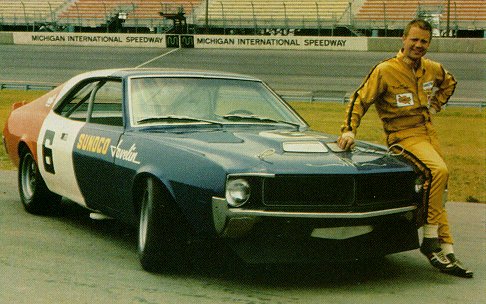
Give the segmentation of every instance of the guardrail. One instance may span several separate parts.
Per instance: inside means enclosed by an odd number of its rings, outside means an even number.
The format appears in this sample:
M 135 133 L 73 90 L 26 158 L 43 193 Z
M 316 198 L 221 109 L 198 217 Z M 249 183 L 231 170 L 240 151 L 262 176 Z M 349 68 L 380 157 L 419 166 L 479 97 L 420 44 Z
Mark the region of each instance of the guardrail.
M 315 96 L 311 93 L 293 92 L 287 92 L 282 92 L 280 96 L 287 101 L 321 102 L 330 102 L 345 103 L 349 102 L 350 93 L 345 93 L 340 96 Z M 13 82 L 0 82 L 0 91 L 5 89 L 18 90 L 52 90 L 60 84 L 54 83 L 35 83 Z M 481 110 L 486 107 L 486 101 L 462 101 L 449 101 L 445 107 L 469 107 L 478 108 Z
M 17 90 L 51 90 L 58 86 L 60 84 L 54 83 L 36 83 L 14 82 L 0 82 L 0 90 L 6 89 Z
M 300 94 L 298 93 L 294 94 L 286 92 L 285 94 L 280 95 L 284 100 L 289 101 L 315 102 L 335 102 L 344 104 L 349 102 L 349 98 L 350 94 L 348 93 L 344 94 L 344 96 L 340 97 L 313 96 L 312 94 Z M 454 101 L 449 101 L 445 107 L 460 107 L 479 108 L 481 112 L 483 108 L 486 108 L 486 101 L 475 101 L 459 100 Z

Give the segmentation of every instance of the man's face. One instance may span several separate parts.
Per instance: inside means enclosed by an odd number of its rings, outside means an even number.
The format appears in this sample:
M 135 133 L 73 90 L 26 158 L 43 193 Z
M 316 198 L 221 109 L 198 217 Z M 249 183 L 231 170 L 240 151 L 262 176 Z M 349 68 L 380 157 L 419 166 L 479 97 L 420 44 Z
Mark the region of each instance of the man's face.
M 431 35 L 428 31 L 415 26 L 412 26 L 407 36 L 402 36 L 403 48 L 403 54 L 415 62 L 425 55 L 429 47 Z

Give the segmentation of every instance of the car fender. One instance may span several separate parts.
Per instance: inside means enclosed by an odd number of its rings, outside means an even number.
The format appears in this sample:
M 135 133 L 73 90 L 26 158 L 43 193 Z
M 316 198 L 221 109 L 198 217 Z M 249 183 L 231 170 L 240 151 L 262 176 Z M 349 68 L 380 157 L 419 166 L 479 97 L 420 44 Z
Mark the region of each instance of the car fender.
M 144 163 L 137 169 L 133 178 L 132 190 L 134 210 L 138 210 L 137 194 L 139 196 L 139 189 L 140 181 L 149 176 L 155 177 L 170 195 L 174 200 L 176 204 L 193 230 L 205 235 L 214 234 L 214 230 L 212 212 L 212 198 L 217 192 L 220 196 L 224 190 L 223 186 L 227 174 L 222 167 L 218 165 L 208 158 L 203 154 L 188 150 L 173 149 L 173 153 L 177 153 L 178 157 L 186 159 L 184 168 L 196 168 L 192 164 L 197 163 L 199 167 L 206 167 L 205 174 L 201 172 L 191 172 L 185 171 L 183 167 L 178 170 L 172 169 L 178 165 L 176 163 L 171 170 L 164 170 L 164 167 L 170 163 L 170 156 L 162 162 L 155 156 L 144 158 Z M 139 145 L 141 152 L 142 150 L 143 145 Z
M 15 165 L 18 166 L 20 158 L 20 147 L 26 145 L 33 154 L 35 160 L 38 164 L 37 145 L 39 133 L 45 119 L 51 110 L 59 95 L 58 94 L 62 87 L 61 86 L 29 103 L 23 102 L 17 102 L 12 105 L 12 110 L 7 120 L 4 130 L 5 144 L 9 155 Z

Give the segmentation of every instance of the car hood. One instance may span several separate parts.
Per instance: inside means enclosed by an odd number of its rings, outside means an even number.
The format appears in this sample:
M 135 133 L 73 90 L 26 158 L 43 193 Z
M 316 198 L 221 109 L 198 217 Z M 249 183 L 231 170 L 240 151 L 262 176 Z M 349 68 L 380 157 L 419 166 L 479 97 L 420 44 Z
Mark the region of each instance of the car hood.
M 336 145 L 336 136 L 313 131 L 265 130 L 248 128 L 242 129 L 209 129 L 196 132 L 168 132 L 150 131 L 150 137 L 162 145 L 168 145 L 186 152 L 198 154 L 222 166 L 229 173 L 243 173 L 248 172 L 255 173 L 286 174 L 299 173 L 318 174 L 322 173 L 331 174 L 340 174 L 376 171 L 376 172 L 393 171 L 409 171 L 413 170 L 400 158 L 392 155 L 384 147 L 363 142 L 358 142 L 356 148 L 350 152 L 341 151 Z

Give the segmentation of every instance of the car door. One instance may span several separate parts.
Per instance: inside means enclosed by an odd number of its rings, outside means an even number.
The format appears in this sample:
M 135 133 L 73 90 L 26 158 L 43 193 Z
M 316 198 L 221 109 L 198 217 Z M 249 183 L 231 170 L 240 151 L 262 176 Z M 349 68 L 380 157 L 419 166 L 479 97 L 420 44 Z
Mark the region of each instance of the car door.
M 74 171 L 83 196 L 86 200 L 88 206 L 94 209 L 103 210 L 107 208 L 114 210 L 118 209 L 116 204 L 119 200 L 119 184 L 118 180 L 120 177 L 114 163 L 116 148 L 119 144 L 120 138 L 124 131 L 123 123 L 122 104 L 123 96 L 122 81 L 110 79 L 105 81 L 100 81 L 93 91 L 88 109 L 88 118 L 86 123 L 80 131 L 75 142 L 73 149 L 73 157 Z
M 91 207 L 97 205 L 114 193 L 109 181 L 112 171 L 113 159 L 111 148 L 116 146 L 123 131 L 122 104 L 123 94 L 121 81 L 109 79 L 93 79 L 84 82 L 76 87 L 55 111 L 49 115 L 44 124 L 40 134 L 40 143 L 38 153 L 43 161 L 39 161 L 39 166 L 47 185 L 51 190 L 72 200 L 84 206 Z

